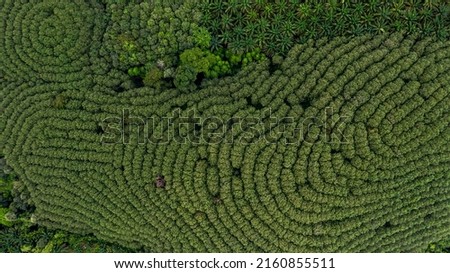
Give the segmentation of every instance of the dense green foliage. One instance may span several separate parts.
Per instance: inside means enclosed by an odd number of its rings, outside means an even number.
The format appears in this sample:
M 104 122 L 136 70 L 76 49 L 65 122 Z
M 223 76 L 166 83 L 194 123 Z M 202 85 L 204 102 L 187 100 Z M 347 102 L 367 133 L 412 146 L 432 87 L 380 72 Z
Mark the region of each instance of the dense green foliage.
M 227 47 L 235 52 L 244 52 L 260 46 L 267 55 L 286 54 L 293 45 L 322 37 L 333 37 L 347 35 L 376 34 L 389 33 L 393 31 L 404 31 L 411 34 L 419 33 L 424 36 L 434 35 L 442 39 L 447 39 L 450 34 L 450 6 L 446 1 L 416 0 L 399 0 L 389 1 L 381 0 L 359 1 L 315 1 L 281 0 L 274 1 L 264 0 L 203 0 L 200 10 L 203 12 L 202 23 L 212 34 L 212 48 Z
M 4 158 L 0 158 L 0 253 L 23 252 L 130 252 L 132 250 L 99 240 L 93 236 L 82 236 L 60 231 L 51 230 L 45 227 L 39 226 L 35 223 L 34 208 L 30 203 L 29 194 L 17 177 L 5 163 Z
M 450 239 L 446 239 L 448 240 L 443 240 L 439 242 L 435 243 L 431 243 L 428 248 L 426 252 L 437 253 L 450 253 Z
M 55 83 L 40 85 L 11 82 L 3 86 L 1 105 L 6 122 L 0 137 L 7 160 L 27 185 L 36 209 L 36 222 L 49 227 L 88 234 L 132 248 L 148 247 L 156 251 L 404 251 L 424 251 L 429 243 L 449 236 L 449 154 L 450 149 L 449 104 L 449 42 L 436 42 L 431 39 L 417 40 L 396 35 L 322 41 L 294 47 L 277 69 L 270 71 L 268 62 L 249 65 L 235 76 L 207 82 L 193 93 L 181 95 L 176 89 L 160 93 L 146 87 L 115 95 L 105 87 L 97 85 L 88 90 L 64 90 L 65 103 L 63 108 L 49 108 L 55 93 L 65 87 Z M 120 117 L 125 107 L 133 116 L 146 117 L 173 116 L 175 124 L 179 118 L 172 111 L 180 108 L 182 117 L 194 109 L 199 117 L 216 117 L 222 119 L 257 117 L 268 123 L 268 109 L 272 109 L 272 118 L 293 117 L 297 128 L 305 119 L 316 117 L 319 124 L 331 122 L 329 127 L 315 124 L 302 137 L 291 126 L 271 144 L 245 132 L 226 130 L 225 137 L 240 140 L 233 143 L 215 142 L 207 134 L 206 139 L 184 143 L 174 139 L 164 140 L 151 133 L 154 142 L 139 144 L 134 134 L 128 143 L 102 144 L 104 135 L 97 125 L 107 117 Z M 165 176 L 166 188 L 156 188 L 154 182 L 160 173 Z M 340 128 L 333 127 L 340 115 L 351 119 Z M 286 134 L 299 142 L 287 145 L 282 141 Z M 270 136 L 267 127 L 257 126 L 261 135 Z M 330 133 L 342 129 L 344 142 Z M 326 108 L 333 108 L 329 121 L 323 114 Z M 193 138 L 198 127 L 183 132 Z
M 28 223 L 15 223 L 14 225 L 7 227 L 0 225 L 0 253 L 16 253 L 20 252 L 31 253 L 48 253 L 55 252 L 60 253 L 65 252 L 69 253 L 78 252 L 97 252 L 101 253 L 108 252 L 132 252 L 133 250 L 128 249 L 109 243 L 99 240 L 93 236 L 82 236 L 60 231 L 58 232 L 42 227 Z
M 161 1 L 3 0 L 0 5 L 0 166 L 7 171 L 0 176 L 0 252 L 129 251 L 122 246 L 137 251 L 214 252 L 397 252 L 414 251 L 447 252 L 450 233 L 450 74 L 450 52 L 448 7 L 436 1 L 394 1 L 387 4 L 376 0 L 361 4 L 345 1 L 325 5 L 300 1 Z M 155 128 L 142 126 L 144 121 L 155 122 Z M 356 37 L 330 37 L 363 34 Z M 166 125 L 169 116 L 173 126 Z
M 6 0 L 1 2 L 0 17 L 1 40 L 0 51 L 0 76 L 1 80 L 31 81 L 37 84 L 47 82 L 61 83 L 78 82 L 84 81 L 87 76 L 91 74 L 100 45 L 102 32 L 105 22 L 102 17 L 102 6 L 94 1 L 61 1 L 57 0 L 35 1 L 18 1 Z
M 179 64 L 179 53 L 195 47 L 210 48 L 210 36 L 207 30 L 198 25 L 201 15 L 194 1 L 118 1 L 118 3 L 108 4 L 107 11 L 110 15 L 112 20 L 106 31 L 105 38 L 105 55 L 109 55 L 114 67 L 122 71 L 127 71 L 130 76 L 134 77 L 147 78 L 146 83 L 150 86 L 159 86 L 162 78 L 172 79 L 176 76 L 175 72 Z
M 144 85 L 158 89 L 165 89 L 176 87 L 180 90 L 194 90 L 196 81 L 205 77 L 214 78 L 232 74 L 244 64 L 236 61 L 232 66 L 227 58 L 236 57 L 241 58 L 242 54 L 257 52 L 257 48 L 238 54 L 221 54 L 223 50 L 211 52 L 211 36 L 207 29 L 199 25 L 201 17 L 199 1 L 108 1 L 101 8 L 94 5 L 92 9 L 99 13 L 103 13 L 110 19 L 107 26 L 100 24 L 104 28 L 103 43 L 99 51 L 103 62 L 97 59 L 96 72 L 102 72 L 115 79 L 111 84 L 115 85 L 115 91 L 123 91 Z M 200 51 L 203 59 L 191 58 L 189 62 L 182 61 L 182 56 L 195 54 L 198 58 Z M 199 69 L 199 62 L 208 63 Z M 261 60 L 263 56 L 259 58 L 253 58 L 254 61 Z M 92 35 L 87 30 L 83 35 Z

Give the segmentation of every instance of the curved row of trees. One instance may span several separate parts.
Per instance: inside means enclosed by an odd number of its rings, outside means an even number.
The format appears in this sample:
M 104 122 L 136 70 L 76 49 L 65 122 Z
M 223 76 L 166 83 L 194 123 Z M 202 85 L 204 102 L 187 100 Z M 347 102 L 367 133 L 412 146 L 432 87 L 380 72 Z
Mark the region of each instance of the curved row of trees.
M 106 24 L 101 5 L 86 1 L 58 1 L 54 0 L 40 1 L 25 1 L 21 4 L 9 0 L 3 1 L 0 13 L 0 28 L 2 35 L 0 42 L 0 53 L 2 57 L 0 62 L 5 79 L 12 80 L 20 80 L 38 82 L 60 82 L 64 83 L 81 81 L 91 73 L 90 65 L 95 52 L 99 50 L 101 40 Z

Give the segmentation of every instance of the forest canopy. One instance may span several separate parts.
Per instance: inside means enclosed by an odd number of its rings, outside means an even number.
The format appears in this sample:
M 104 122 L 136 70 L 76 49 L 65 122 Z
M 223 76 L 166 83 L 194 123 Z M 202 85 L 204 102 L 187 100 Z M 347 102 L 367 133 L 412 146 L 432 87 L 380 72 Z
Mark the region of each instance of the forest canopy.
M 0 225 L 7 227 L 32 207 L 35 211 L 26 215 L 26 221 L 48 228 L 87 235 L 131 249 L 160 252 L 424 252 L 430 243 L 450 238 L 450 45 L 443 27 L 432 25 L 429 36 L 401 29 L 375 34 L 370 29 L 351 35 L 312 34 L 306 39 L 294 40 L 303 30 L 298 28 L 288 36 L 292 43 L 274 47 L 284 38 L 270 35 L 254 45 L 242 44 L 245 34 L 234 33 L 229 43 L 226 39 L 227 31 L 251 28 L 238 22 L 240 13 L 250 16 L 251 7 L 205 6 L 196 1 L 71 1 L 67 0 L 21 1 L 5 0 L 0 3 L 0 154 L 21 180 L 4 191 L 16 190 L 15 202 L 5 201 L 0 211 Z M 226 27 L 223 33 L 207 24 L 207 10 L 214 14 L 223 10 L 221 25 L 229 14 L 230 24 L 238 24 L 237 28 Z M 257 15 L 270 21 L 277 20 L 277 6 L 273 15 L 268 9 L 256 7 Z M 442 7 L 429 7 L 433 14 L 446 14 Z M 423 23 L 417 18 L 417 29 Z M 5 195 L 0 200 L 13 198 Z

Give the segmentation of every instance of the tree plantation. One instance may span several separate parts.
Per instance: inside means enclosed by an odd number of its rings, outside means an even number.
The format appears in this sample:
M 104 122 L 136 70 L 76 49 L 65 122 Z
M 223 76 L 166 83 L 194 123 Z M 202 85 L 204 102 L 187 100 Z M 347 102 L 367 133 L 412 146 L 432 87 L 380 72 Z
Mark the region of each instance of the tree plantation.
M 364 32 L 359 35 L 319 35 L 297 40 L 277 53 L 267 45 L 272 43 L 270 33 L 260 45 L 243 46 L 239 35 L 228 45 L 218 28 L 207 24 L 206 11 L 228 10 L 231 22 L 238 22 L 240 13 L 255 10 L 254 16 L 275 20 L 269 10 L 256 6 L 236 9 L 201 5 L 196 1 L 78 1 L 60 0 L 26 1 L 0 0 L 0 153 L 20 181 L 26 206 L 19 210 L 15 200 L 2 205 L 0 216 L 8 214 L 4 227 L 23 220 L 50 229 L 86 235 L 133 250 L 161 252 L 424 252 L 431 243 L 450 238 L 450 58 L 450 43 L 446 37 L 414 34 L 401 29 L 380 34 Z M 19 215 L 32 207 L 32 214 Z M 429 7 L 434 13 L 442 12 L 439 8 Z

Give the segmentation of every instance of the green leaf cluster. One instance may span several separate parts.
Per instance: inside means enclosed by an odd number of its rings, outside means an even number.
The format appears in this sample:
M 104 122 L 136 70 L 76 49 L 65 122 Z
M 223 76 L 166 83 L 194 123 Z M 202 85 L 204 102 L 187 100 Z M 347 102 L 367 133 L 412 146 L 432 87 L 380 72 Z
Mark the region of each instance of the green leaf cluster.
M 203 50 L 197 47 L 191 49 L 185 50 L 180 56 L 180 62 L 182 66 L 189 66 L 193 68 L 197 73 L 205 73 L 210 70 L 210 69 L 217 61 L 216 56 L 207 50 Z
M 424 36 L 435 36 L 444 40 L 448 38 L 450 33 L 450 18 L 449 13 L 450 7 L 446 1 L 418 1 L 414 0 L 390 1 L 379 0 L 365 1 L 291 1 L 287 0 L 271 1 L 266 0 L 250 1 L 207 0 L 200 2 L 202 17 L 202 25 L 212 33 L 213 49 L 227 48 L 236 53 L 252 51 L 256 47 L 260 47 L 266 55 L 272 56 L 277 54 L 284 55 L 297 43 L 303 43 L 310 39 L 328 38 L 341 36 L 390 33 L 397 31 Z
M 155 1 L 139 3 L 132 1 L 120 3 L 112 3 L 107 5 L 107 9 L 111 14 L 112 20 L 106 34 L 105 51 L 112 53 L 110 57 L 115 69 L 127 72 L 128 76 L 141 79 L 146 86 L 158 88 L 166 85 L 163 81 L 170 82 L 176 77 L 175 72 L 180 65 L 180 53 L 193 48 L 200 48 L 204 50 L 210 47 L 211 41 L 211 36 L 206 28 L 199 26 L 201 15 L 195 1 L 181 1 L 174 3 L 163 1 Z M 184 78 L 184 75 L 175 80 L 179 84 L 179 78 Z M 178 69 L 178 71 L 186 71 L 186 69 Z M 114 56 L 118 56 L 116 62 Z

